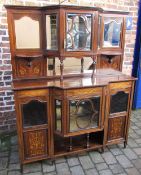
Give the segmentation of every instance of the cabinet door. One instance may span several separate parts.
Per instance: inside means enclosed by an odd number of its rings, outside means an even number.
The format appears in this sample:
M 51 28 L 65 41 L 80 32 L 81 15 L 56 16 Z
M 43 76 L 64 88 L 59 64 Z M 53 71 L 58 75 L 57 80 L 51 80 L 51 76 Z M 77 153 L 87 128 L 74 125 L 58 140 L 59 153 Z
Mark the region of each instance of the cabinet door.
M 31 162 L 34 160 L 39 160 L 45 158 L 49 156 L 49 145 L 48 147 L 49 142 L 48 141 L 50 137 L 49 129 L 48 129 L 50 125 L 49 112 L 49 98 L 48 94 L 49 94 L 48 90 L 28 90 L 26 91 L 19 91 L 17 97 L 16 95 L 16 100 L 17 116 L 18 132 L 20 143 L 20 150 L 22 161 L 23 163 Z
M 109 118 L 108 127 L 108 138 L 109 142 L 111 140 L 117 139 L 124 138 L 125 130 L 125 128 L 126 116 L 120 116 L 116 117 L 111 117 Z
M 91 97 L 82 99 L 73 99 L 69 100 L 69 132 L 71 132 L 83 130 L 95 128 L 98 128 L 100 123 L 99 124 L 100 118 L 100 100 L 101 100 L 100 96 L 95 96 Z
M 129 108 L 130 94 L 131 88 L 125 88 L 124 90 L 124 86 L 130 86 L 130 84 L 129 82 L 123 83 L 125 82 L 120 82 L 122 83 L 112 84 L 111 87 L 114 88 L 110 90 L 109 102 L 109 111 L 108 124 L 108 128 L 107 139 L 109 143 L 112 142 L 118 143 L 121 140 L 125 140 L 125 138 L 127 130 L 127 123 L 129 119 L 128 115 Z M 121 87 L 121 89 L 113 89 L 117 87 L 117 88 Z
M 28 159 L 41 157 L 45 157 L 48 151 L 47 144 L 48 137 L 47 136 L 47 130 L 45 129 L 40 129 L 42 130 L 38 130 L 25 132 L 23 136 L 24 140 L 24 153 L 26 160 L 28 157 Z
M 86 13 L 81 13 L 83 14 L 77 13 L 70 13 L 68 12 L 66 16 L 66 27 L 67 25 L 66 33 L 66 46 L 65 46 L 67 51 L 90 51 L 92 48 L 92 41 L 91 43 L 92 37 L 92 14 Z
M 69 90 L 68 89 L 67 96 L 67 127 L 66 125 L 67 130 L 67 134 L 71 135 L 81 133 L 86 133 L 86 130 L 93 131 L 102 130 L 103 126 L 104 117 L 103 112 L 103 102 L 104 98 L 103 97 L 103 93 L 102 88 L 83 88 L 85 89 Z

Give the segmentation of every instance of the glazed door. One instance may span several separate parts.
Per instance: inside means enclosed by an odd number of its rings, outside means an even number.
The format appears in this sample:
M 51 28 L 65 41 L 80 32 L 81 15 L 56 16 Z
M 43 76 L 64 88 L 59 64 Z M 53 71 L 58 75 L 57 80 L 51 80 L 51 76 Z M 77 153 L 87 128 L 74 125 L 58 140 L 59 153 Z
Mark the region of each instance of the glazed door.
M 73 91 L 74 95 L 75 96 L 71 96 L 71 91 L 68 91 L 67 106 L 67 126 L 66 128 L 68 135 L 78 135 L 78 133 L 86 133 L 86 131 L 94 131 L 99 130 L 103 128 L 103 122 L 104 118 L 103 113 L 103 102 L 104 98 L 102 90 L 102 88 L 96 88 L 90 89 L 89 87 L 88 89 L 84 89 L 76 90 Z
M 33 90 L 35 91 L 28 91 L 22 94 L 22 98 L 21 96 L 17 99 L 18 107 L 19 107 L 18 112 L 18 116 L 20 116 L 18 119 L 19 126 L 18 124 L 19 135 L 21 142 L 22 145 L 24 149 L 21 150 L 22 160 L 24 163 L 29 162 L 35 160 L 39 160 L 45 158 L 49 156 L 49 145 L 48 147 L 49 141 L 49 121 L 50 123 L 49 114 L 49 102 L 48 91 L 43 90 L 39 91 L 37 90 Z
M 110 88 L 109 103 L 109 109 L 108 126 L 107 139 L 109 144 L 113 142 L 117 143 L 122 140 L 123 141 L 127 140 L 126 139 L 127 130 L 128 126 L 129 115 L 128 110 L 129 112 L 131 93 L 131 82 L 124 82 L 126 83 L 120 82 L 119 84 L 117 83 L 114 84 L 114 83 L 110 85 L 111 89 Z
M 94 96 L 92 97 L 85 98 L 83 99 L 79 98 L 73 99 L 69 99 L 68 104 L 69 102 L 69 132 L 75 132 L 88 129 L 97 128 L 99 127 L 100 115 L 99 116 L 100 110 L 100 103 L 101 97 L 99 96 Z
M 86 132 L 87 131 L 92 132 L 100 130 L 102 130 L 104 126 L 104 115 L 103 110 L 104 100 L 105 98 L 103 92 L 103 88 L 85 88 L 81 89 L 63 90 L 55 90 L 54 93 L 55 95 L 53 99 L 54 107 L 54 129 L 55 133 L 59 135 L 69 137 L 67 136 L 85 134 Z

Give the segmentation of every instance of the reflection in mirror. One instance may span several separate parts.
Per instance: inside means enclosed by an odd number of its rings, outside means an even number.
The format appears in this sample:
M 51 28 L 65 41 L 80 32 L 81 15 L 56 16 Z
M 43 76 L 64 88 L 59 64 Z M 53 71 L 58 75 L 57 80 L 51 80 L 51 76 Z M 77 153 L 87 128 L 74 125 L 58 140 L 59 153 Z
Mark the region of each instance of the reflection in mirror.
M 59 131 L 61 131 L 61 125 L 62 111 L 62 101 L 60 100 L 55 100 L 55 118 L 56 122 L 55 120 L 56 124 L 56 128 L 55 129 Z
M 34 20 L 27 16 L 25 16 L 17 20 L 14 20 L 15 24 L 15 28 L 16 44 L 16 48 L 19 49 L 35 49 L 40 48 L 40 39 L 39 34 L 40 36 L 39 25 L 39 21 Z
M 121 27 L 122 21 L 121 19 L 117 19 L 117 20 L 106 17 L 104 19 L 104 40 L 103 47 L 119 47 L 120 45 L 120 41 Z
M 81 73 L 81 59 L 76 58 L 72 57 L 68 57 L 63 61 L 64 67 L 64 74 L 63 72 L 64 76 L 66 74 L 76 74 Z M 55 70 L 55 75 L 60 75 L 60 61 L 58 57 L 54 58 L 56 59 L 52 58 L 48 58 L 47 61 L 48 62 L 47 73 L 49 76 L 53 75 L 53 74 Z M 90 69 L 93 62 L 91 57 L 84 57 L 84 61 L 83 66 L 84 72 L 85 72 Z
M 46 124 L 47 122 L 47 103 L 45 102 L 41 102 L 37 100 L 33 100 L 28 103 L 22 105 L 22 109 L 23 121 L 23 127 L 28 127 L 36 125 Z
M 91 31 L 92 19 L 92 15 L 90 14 L 67 14 L 67 30 L 66 49 L 71 51 L 76 50 L 90 50 L 91 48 Z
M 47 49 L 50 50 L 57 50 L 58 48 L 58 43 L 57 36 L 58 38 L 57 33 L 57 16 L 56 14 L 52 14 L 50 15 L 46 15 L 46 38 L 47 44 L 46 42 L 47 46 Z
M 128 98 L 129 94 L 124 92 L 125 91 L 122 91 L 118 92 L 115 94 L 111 96 L 110 111 L 110 113 L 114 113 L 119 112 L 127 111 L 128 102 Z
M 99 122 L 99 118 L 100 102 L 100 97 L 91 97 L 91 98 L 80 100 L 70 100 L 69 103 L 69 108 L 70 126 L 70 132 L 82 130 L 87 129 L 94 128 L 98 127 Z

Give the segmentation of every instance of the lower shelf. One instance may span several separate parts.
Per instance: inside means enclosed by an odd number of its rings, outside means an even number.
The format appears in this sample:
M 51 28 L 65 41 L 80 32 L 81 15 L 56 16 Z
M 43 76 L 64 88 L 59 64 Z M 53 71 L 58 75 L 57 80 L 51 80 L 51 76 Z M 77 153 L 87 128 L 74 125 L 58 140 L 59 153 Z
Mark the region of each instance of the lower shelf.
M 101 132 L 91 133 L 89 135 L 85 134 L 83 135 L 77 136 L 66 138 L 61 137 L 57 135 L 55 135 L 54 147 L 54 151 L 55 157 L 66 155 L 74 154 L 94 149 L 102 148 L 103 146 L 103 131 L 99 131 Z

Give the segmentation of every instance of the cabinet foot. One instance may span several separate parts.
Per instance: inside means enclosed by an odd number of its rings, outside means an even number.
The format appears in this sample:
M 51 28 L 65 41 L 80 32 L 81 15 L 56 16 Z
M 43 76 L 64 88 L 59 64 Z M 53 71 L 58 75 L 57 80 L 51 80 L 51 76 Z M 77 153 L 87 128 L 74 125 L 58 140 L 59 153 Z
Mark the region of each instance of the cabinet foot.
M 99 149 L 99 153 L 102 153 L 100 154 L 104 153 L 104 148 L 103 147 Z
M 23 173 L 23 165 L 21 163 L 20 168 L 20 172 Z
M 44 162 L 48 165 L 52 166 L 53 165 L 55 160 L 47 160 Z
M 127 144 L 128 143 L 124 142 L 124 148 L 126 148 Z

